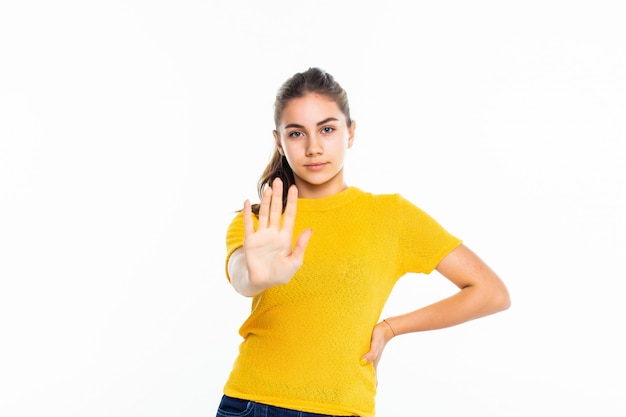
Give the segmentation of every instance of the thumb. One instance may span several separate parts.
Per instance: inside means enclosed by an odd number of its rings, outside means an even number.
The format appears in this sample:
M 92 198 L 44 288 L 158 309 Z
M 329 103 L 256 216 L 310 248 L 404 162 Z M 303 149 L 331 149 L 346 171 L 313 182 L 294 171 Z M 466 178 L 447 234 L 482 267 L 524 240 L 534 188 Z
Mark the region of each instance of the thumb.
M 385 336 L 388 329 L 387 325 L 382 322 L 374 326 L 371 337 L 370 346 L 370 350 L 365 354 L 361 357 L 360 361 L 361 365 L 366 365 L 373 362 L 375 367 L 377 366 L 387 342 L 391 339 L 391 336 Z
M 312 234 L 312 229 L 306 229 L 299 235 L 297 239 L 293 249 L 292 254 L 296 259 L 303 259 L 305 251 L 309 241 Z
M 360 364 L 363 366 L 367 365 L 375 361 L 376 357 L 376 354 L 371 350 L 362 356 L 360 360 Z
M 362 365 L 366 365 L 370 363 L 377 365 L 381 352 L 384 347 L 384 343 L 381 339 L 374 336 L 372 338 L 369 351 L 361 357 L 360 364 Z

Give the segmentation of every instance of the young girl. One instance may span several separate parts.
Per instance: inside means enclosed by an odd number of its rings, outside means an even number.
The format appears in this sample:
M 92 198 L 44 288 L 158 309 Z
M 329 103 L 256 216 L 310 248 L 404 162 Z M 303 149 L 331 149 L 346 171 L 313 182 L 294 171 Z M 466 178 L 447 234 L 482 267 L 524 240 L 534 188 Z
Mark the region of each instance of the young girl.
M 346 93 L 330 74 L 314 67 L 288 79 L 279 90 L 275 102 L 275 153 L 259 182 L 260 204 L 252 205 L 248 200 L 228 228 L 226 273 L 234 289 L 245 296 L 253 297 L 251 314 L 238 331 L 243 339 L 216 416 L 318 416 L 322 415 L 371 417 L 375 415 L 376 368 L 386 344 L 393 338 L 406 333 L 445 328 L 507 309 L 510 302 L 506 287 L 497 275 L 475 254 L 428 215 L 398 194 L 375 195 L 346 184 L 343 173 L 346 154 L 353 144 L 356 124 L 351 118 Z M 457 293 L 436 303 L 402 315 L 379 320 L 384 305 L 396 281 L 407 273 L 429 273 L 435 269 L 459 288 Z

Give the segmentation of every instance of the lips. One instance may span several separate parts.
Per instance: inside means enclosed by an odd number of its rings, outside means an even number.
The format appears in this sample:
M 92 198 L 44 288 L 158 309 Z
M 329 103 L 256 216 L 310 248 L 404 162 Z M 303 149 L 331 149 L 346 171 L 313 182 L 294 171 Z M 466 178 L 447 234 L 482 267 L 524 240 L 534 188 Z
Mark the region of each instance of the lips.
M 320 170 L 325 167 L 326 163 L 325 163 L 319 162 L 321 163 L 315 163 L 307 164 L 304 166 L 308 169 L 315 171 Z

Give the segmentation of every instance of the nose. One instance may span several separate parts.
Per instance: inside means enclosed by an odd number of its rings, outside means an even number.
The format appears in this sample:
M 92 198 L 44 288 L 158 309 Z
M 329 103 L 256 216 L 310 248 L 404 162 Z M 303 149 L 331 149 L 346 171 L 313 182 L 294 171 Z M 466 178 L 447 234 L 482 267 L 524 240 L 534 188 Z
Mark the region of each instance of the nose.
M 323 146 L 322 139 L 317 136 L 309 136 L 309 139 L 307 143 L 306 151 L 306 155 L 309 156 L 319 155 L 323 154 Z

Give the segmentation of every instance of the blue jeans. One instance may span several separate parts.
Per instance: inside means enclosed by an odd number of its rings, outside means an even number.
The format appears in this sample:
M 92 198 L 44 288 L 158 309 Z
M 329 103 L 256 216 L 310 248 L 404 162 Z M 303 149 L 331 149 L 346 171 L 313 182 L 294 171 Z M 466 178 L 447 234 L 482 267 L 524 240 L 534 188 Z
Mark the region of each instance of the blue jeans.
M 216 417 L 334 417 L 329 415 L 303 412 L 295 410 L 288 409 L 262 404 L 251 401 L 232 398 L 224 395 L 219 405 Z M 333 416 L 340 417 L 342 416 Z

